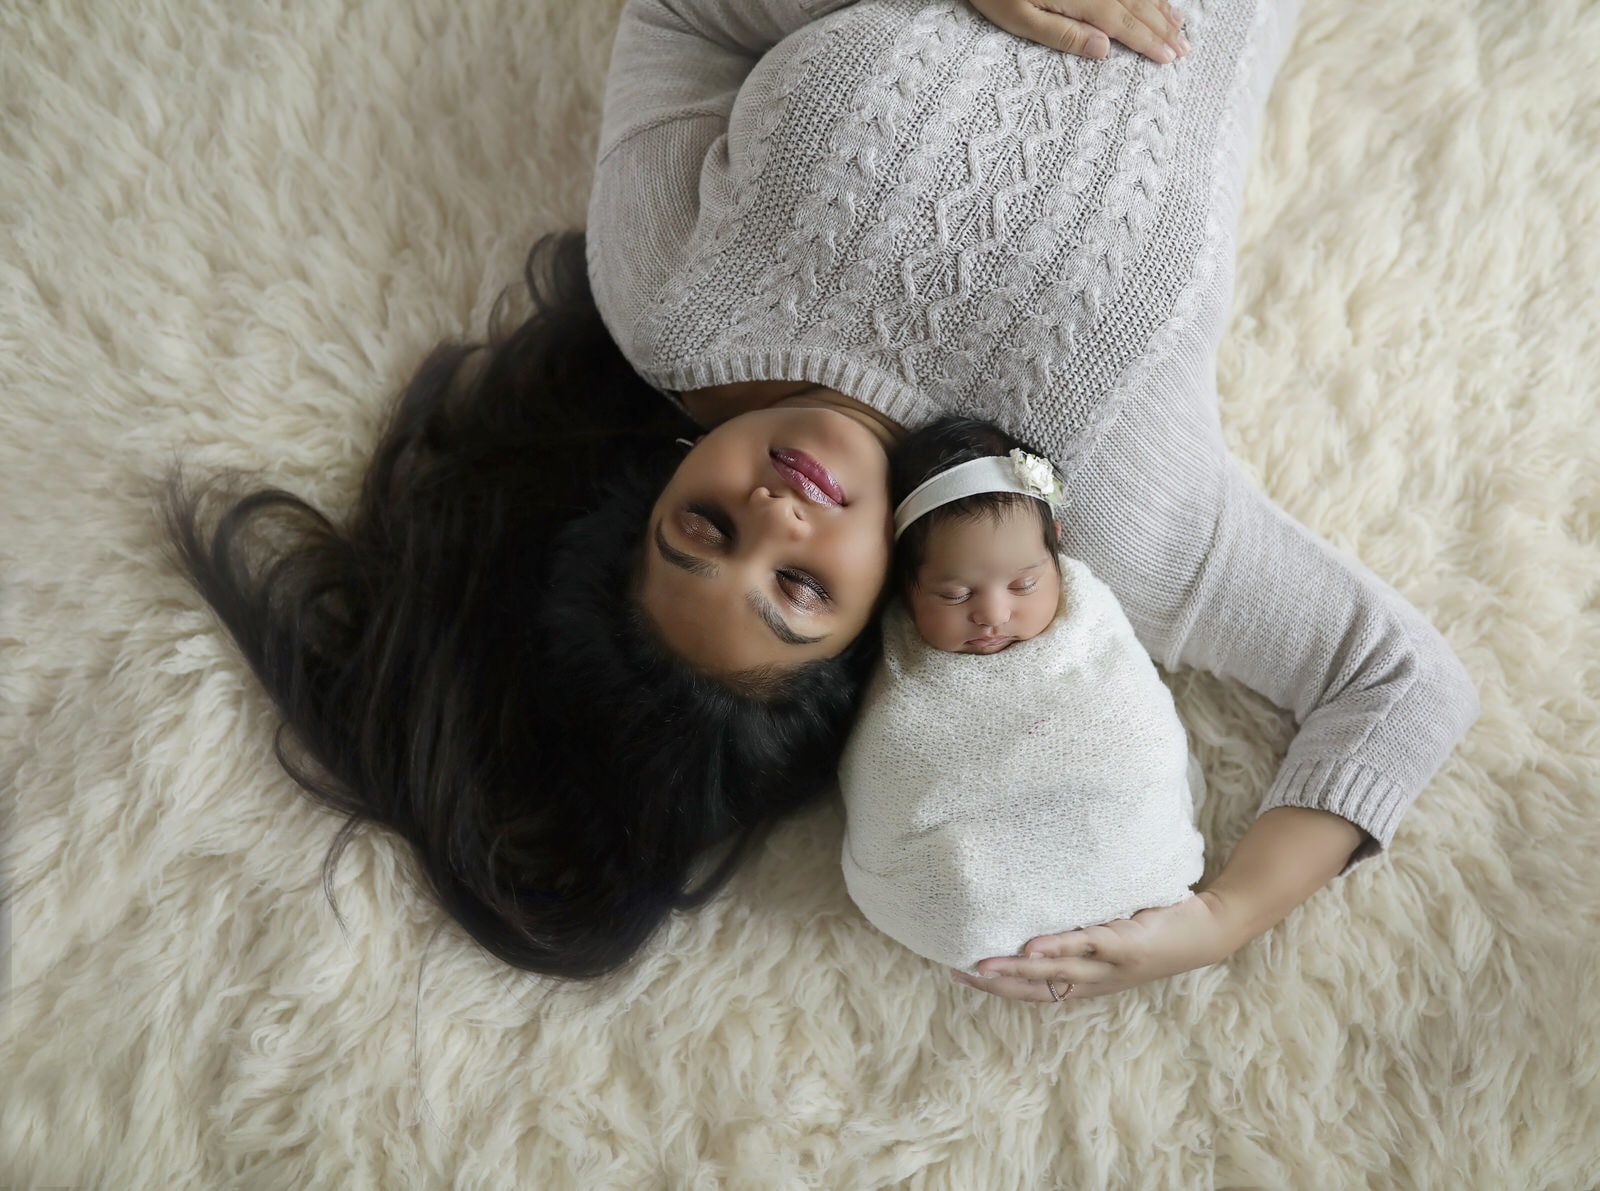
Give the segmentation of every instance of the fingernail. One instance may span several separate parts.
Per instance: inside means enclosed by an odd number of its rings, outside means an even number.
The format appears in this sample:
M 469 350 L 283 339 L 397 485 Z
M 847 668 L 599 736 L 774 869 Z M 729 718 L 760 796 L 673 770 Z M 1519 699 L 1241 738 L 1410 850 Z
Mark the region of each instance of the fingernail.
M 1168 11 L 1167 15 L 1170 22 L 1176 27 L 1181 29 L 1184 24 L 1184 19 L 1175 9 Z
M 1190 52 L 1190 44 L 1184 35 L 1181 32 L 1178 39 L 1182 55 Z

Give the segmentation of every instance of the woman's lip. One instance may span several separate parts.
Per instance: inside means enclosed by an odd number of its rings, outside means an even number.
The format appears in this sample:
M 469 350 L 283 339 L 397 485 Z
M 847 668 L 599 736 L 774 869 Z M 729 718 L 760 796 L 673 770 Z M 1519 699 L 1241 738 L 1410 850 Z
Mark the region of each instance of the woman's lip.
M 809 501 L 819 505 L 841 506 L 847 503 L 843 489 L 826 467 L 805 452 L 787 448 L 774 448 L 768 453 L 781 478 Z

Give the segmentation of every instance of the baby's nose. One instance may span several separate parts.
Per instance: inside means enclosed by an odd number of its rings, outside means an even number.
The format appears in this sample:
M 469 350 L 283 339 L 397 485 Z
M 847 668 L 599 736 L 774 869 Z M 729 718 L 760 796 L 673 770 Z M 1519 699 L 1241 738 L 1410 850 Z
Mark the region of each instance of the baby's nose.
M 984 598 L 974 602 L 972 618 L 975 623 L 996 627 L 1007 623 L 1012 615 L 1008 601 L 996 598 Z

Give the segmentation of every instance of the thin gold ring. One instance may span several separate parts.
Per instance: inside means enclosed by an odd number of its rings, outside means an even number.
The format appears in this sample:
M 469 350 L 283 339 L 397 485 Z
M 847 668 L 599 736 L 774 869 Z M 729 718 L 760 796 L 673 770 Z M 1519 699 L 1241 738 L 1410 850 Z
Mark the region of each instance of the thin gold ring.
M 1059 1003 L 1070 997 L 1075 988 L 1075 984 L 1069 981 L 1066 986 L 1066 992 L 1058 994 L 1051 979 L 1047 979 L 1046 983 L 1054 1001 Z

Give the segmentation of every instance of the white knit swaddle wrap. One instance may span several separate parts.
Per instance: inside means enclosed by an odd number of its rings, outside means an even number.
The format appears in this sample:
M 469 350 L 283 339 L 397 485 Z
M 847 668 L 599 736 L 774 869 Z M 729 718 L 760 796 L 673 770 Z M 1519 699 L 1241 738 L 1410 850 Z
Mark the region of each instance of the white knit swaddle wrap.
M 1182 902 L 1203 872 L 1203 840 L 1193 823 L 1202 781 L 1172 699 L 1111 591 L 1080 562 L 1063 557 L 1063 609 L 1043 634 L 985 657 L 938 651 L 923 641 L 898 601 L 884 617 L 884 655 L 841 763 L 841 783 L 847 818 L 842 860 L 848 891 L 865 916 L 882 931 L 926 958 L 969 972 L 983 958 L 1017 953 L 1030 938 L 1130 916 L 1138 910 Z

